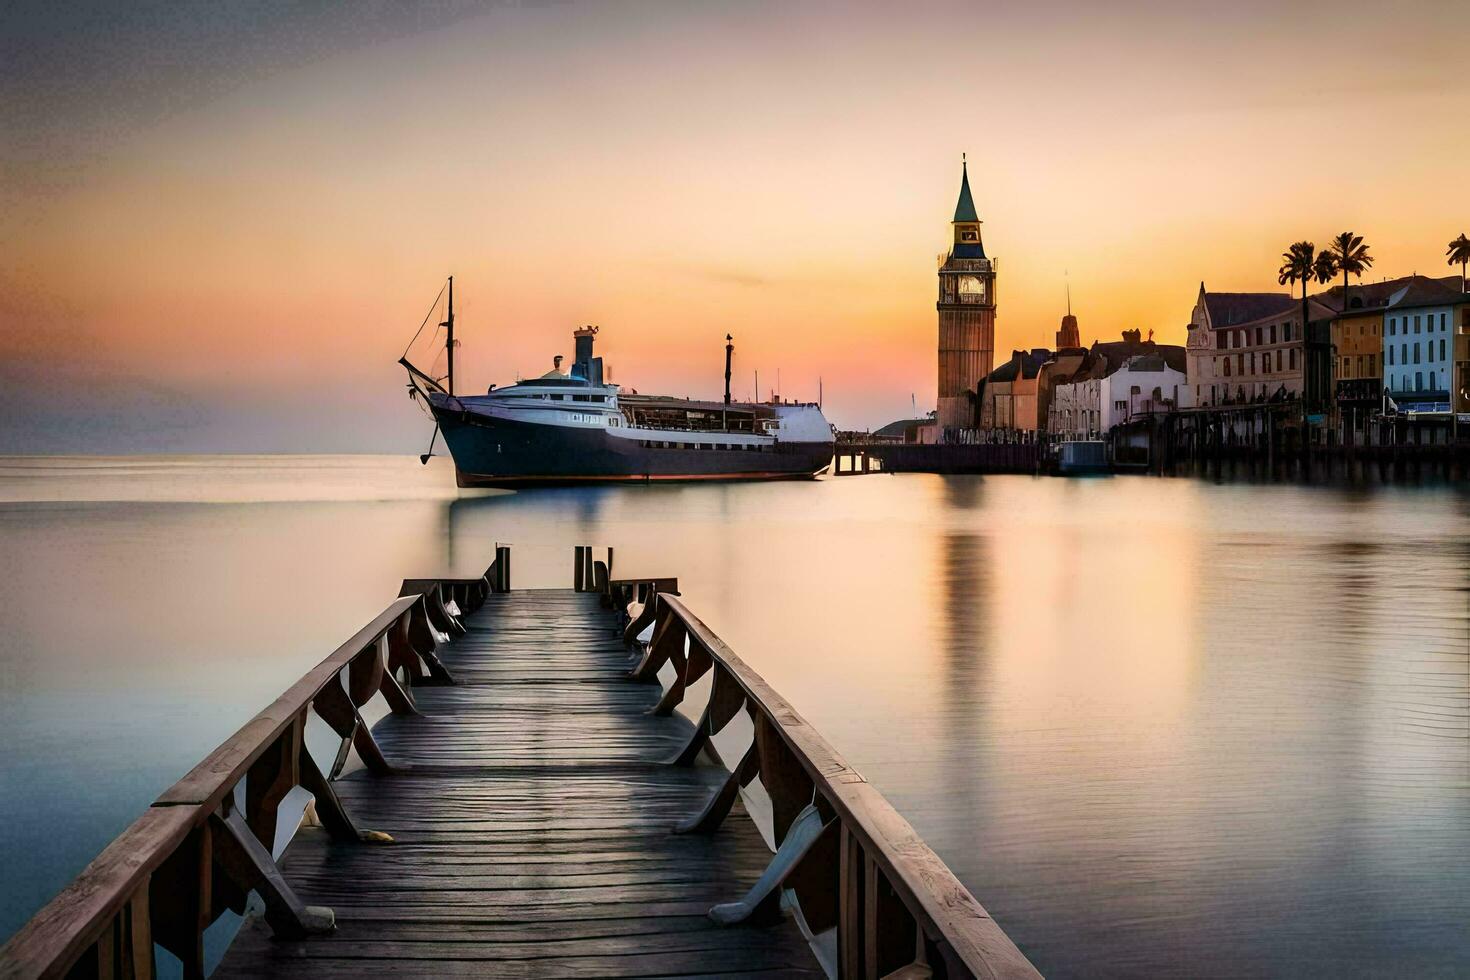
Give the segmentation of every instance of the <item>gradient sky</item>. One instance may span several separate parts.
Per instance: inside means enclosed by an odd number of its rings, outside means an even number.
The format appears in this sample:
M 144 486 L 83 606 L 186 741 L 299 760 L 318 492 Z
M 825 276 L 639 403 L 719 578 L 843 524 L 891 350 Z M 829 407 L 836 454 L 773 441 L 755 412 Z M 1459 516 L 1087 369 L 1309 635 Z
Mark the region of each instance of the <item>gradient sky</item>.
M 1470 26 L 1462 3 L 855 4 L 377 2 L 365 4 L 8 4 L 0 12 L 0 452 L 418 450 L 430 428 L 405 397 L 396 361 L 448 272 L 456 275 L 463 389 L 543 371 L 579 323 L 597 323 L 615 381 L 647 391 L 710 396 L 720 391 L 724 333 L 736 334 L 736 395 L 781 379 L 787 397 L 814 398 L 822 378 L 828 417 L 843 427 L 872 427 L 934 404 L 935 256 L 944 249 L 965 151 L 989 253 L 999 258 L 997 350 L 1052 343 L 1069 279 L 1085 342 L 1135 326 L 1180 343 L 1200 279 L 1217 289 L 1272 289 L 1284 245 L 1349 229 L 1365 234 L 1378 261 L 1372 275 L 1445 274 L 1444 243 L 1468 226 L 1464 62 Z

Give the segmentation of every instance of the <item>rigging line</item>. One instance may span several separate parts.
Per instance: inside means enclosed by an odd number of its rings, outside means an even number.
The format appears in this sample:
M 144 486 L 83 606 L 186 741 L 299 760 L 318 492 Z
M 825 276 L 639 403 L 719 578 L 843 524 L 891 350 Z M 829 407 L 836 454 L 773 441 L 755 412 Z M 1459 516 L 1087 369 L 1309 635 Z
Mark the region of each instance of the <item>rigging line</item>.
M 442 299 L 447 286 L 447 282 L 442 286 L 440 291 L 413 338 L 405 349 L 403 356 L 406 357 L 409 351 L 417 340 L 428 321 L 432 316 L 438 307 L 440 299 Z

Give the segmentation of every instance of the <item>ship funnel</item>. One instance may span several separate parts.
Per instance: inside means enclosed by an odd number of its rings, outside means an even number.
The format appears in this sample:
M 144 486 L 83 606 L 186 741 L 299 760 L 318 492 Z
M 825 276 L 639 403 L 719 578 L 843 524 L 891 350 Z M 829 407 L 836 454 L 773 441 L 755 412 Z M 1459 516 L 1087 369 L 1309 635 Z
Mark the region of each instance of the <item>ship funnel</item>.
M 587 325 L 574 331 L 575 357 L 572 374 L 592 384 L 599 385 L 603 384 L 603 374 L 602 359 L 593 356 L 594 339 L 599 330 L 599 326 Z

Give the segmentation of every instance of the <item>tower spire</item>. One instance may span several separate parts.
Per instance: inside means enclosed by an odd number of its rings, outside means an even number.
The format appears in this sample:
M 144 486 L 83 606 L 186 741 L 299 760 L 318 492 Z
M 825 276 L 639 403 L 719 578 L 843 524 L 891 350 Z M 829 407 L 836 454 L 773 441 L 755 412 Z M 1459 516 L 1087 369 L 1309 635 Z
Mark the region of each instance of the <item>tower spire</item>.
M 975 223 L 980 221 L 974 205 L 968 180 L 966 155 L 962 153 L 962 183 L 954 215 L 953 222 L 958 223 L 962 222 Z

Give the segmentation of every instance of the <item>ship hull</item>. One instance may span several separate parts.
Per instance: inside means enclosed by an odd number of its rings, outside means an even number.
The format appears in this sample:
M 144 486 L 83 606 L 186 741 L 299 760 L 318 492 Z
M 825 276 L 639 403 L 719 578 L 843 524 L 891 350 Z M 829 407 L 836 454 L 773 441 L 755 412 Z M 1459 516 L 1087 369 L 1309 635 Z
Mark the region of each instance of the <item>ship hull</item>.
M 744 481 L 813 479 L 832 463 L 832 442 L 778 442 L 759 451 L 736 449 L 652 448 L 646 440 L 613 435 L 602 429 L 552 425 L 501 418 L 436 406 L 434 413 L 455 462 L 459 487 L 509 487 L 600 483 L 640 483 L 696 481 Z M 697 437 L 719 446 L 720 433 L 699 433 Z

